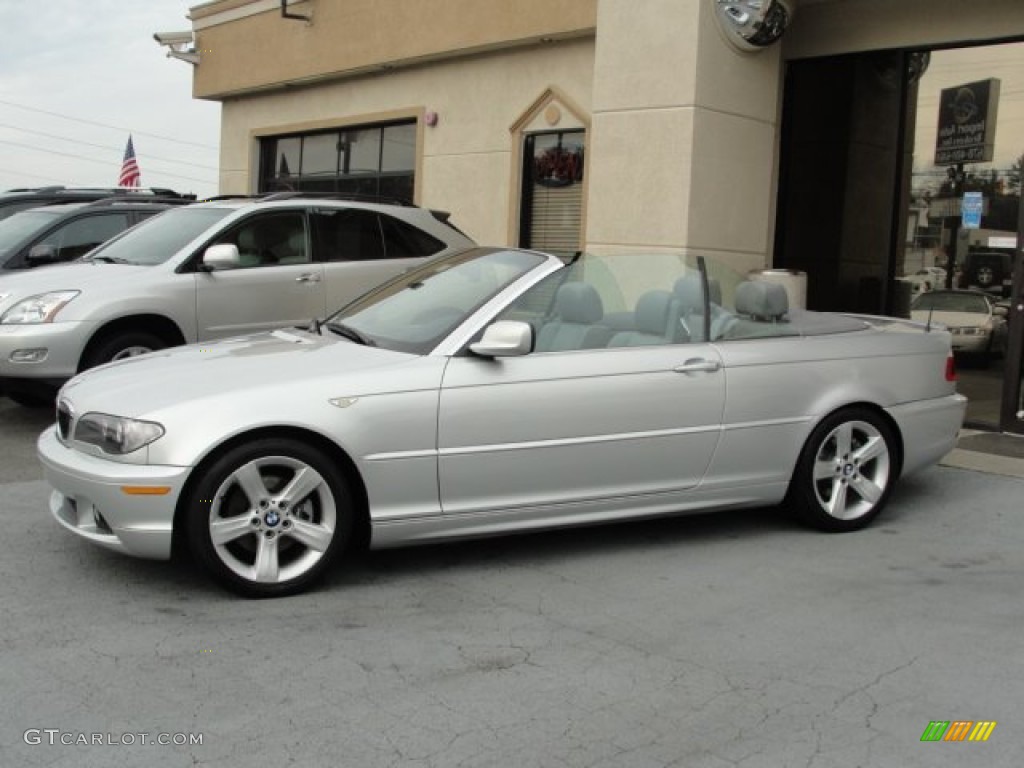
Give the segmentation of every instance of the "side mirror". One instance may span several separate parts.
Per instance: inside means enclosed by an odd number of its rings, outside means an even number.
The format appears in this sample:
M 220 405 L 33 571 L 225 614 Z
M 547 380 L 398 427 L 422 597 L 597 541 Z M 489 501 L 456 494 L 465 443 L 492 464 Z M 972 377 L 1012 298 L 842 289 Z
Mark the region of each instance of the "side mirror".
M 32 247 L 29 251 L 26 258 L 29 263 L 35 265 L 39 265 L 51 263 L 58 261 L 58 254 L 56 248 L 50 244 L 40 244 Z
M 229 270 L 239 268 L 240 264 L 240 258 L 237 246 L 233 244 L 219 244 L 211 246 L 203 253 L 202 262 L 203 268 L 207 271 Z
M 486 328 L 480 341 L 470 345 L 469 350 L 480 357 L 506 357 L 521 356 L 531 353 L 533 346 L 533 329 L 528 323 L 516 321 L 498 321 L 493 323 Z
M 998 304 L 993 306 L 993 312 L 994 316 L 1004 318 L 1002 319 L 1007 319 L 1009 315 L 1009 306 L 1002 304 Z

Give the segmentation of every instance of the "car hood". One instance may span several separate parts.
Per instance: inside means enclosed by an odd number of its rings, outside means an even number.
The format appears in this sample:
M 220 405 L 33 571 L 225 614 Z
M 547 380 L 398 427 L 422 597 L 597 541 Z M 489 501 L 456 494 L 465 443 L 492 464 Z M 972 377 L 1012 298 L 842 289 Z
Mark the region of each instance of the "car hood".
M 930 314 L 932 322 L 941 324 L 948 327 L 979 327 L 987 324 L 990 316 L 979 313 L 946 311 L 935 311 L 930 313 L 926 310 L 914 310 L 911 314 L 913 319 L 922 322 L 927 322 Z
M 84 372 L 67 383 L 61 391 L 61 396 L 70 399 L 78 412 L 99 411 L 130 417 L 136 417 L 186 403 L 198 404 L 222 396 L 241 397 L 252 390 L 277 391 L 285 396 L 320 379 L 328 381 L 335 390 L 340 385 L 347 396 L 382 393 L 392 386 L 397 390 L 409 385 L 398 376 L 378 375 L 366 376 L 368 372 L 404 364 L 418 356 L 361 345 L 339 338 L 317 336 L 303 331 L 290 329 L 173 348 L 119 361 Z
M 97 286 L 101 287 L 109 284 L 111 280 L 135 280 L 141 274 L 149 274 L 154 267 L 147 266 L 93 262 L 78 262 L 69 264 L 39 267 L 26 270 L 9 271 L 0 273 L 0 305 L 3 309 L 28 297 L 52 291 L 69 290 L 82 290 Z

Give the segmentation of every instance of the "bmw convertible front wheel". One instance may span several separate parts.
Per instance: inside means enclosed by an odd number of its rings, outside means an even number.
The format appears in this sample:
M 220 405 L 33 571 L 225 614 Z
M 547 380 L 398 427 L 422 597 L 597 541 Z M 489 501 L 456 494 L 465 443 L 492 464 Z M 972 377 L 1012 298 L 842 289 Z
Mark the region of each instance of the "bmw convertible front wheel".
M 190 498 L 188 512 L 188 539 L 194 556 L 216 579 L 231 590 L 249 597 L 283 596 L 304 590 L 321 577 L 348 541 L 352 527 L 352 505 L 344 476 L 322 452 L 304 443 L 288 439 L 262 439 L 229 450 L 205 469 Z
M 870 523 L 884 507 L 899 471 L 896 437 L 891 427 L 876 412 L 861 408 L 848 408 L 830 415 L 815 428 L 803 449 L 792 481 L 788 500 L 800 518 L 809 524 L 820 529 L 835 532 L 859 529 Z

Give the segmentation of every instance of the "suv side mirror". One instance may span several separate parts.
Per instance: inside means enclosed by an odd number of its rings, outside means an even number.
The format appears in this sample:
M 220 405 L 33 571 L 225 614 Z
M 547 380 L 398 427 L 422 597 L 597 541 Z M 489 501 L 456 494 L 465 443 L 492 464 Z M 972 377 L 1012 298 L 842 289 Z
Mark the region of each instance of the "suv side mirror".
M 52 263 L 58 261 L 58 253 L 56 248 L 50 244 L 39 244 L 32 247 L 29 251 L 26 258 L 29 263 L 35 266 Z
M 470 345 L 469 350 L 480 357 L 497 357 L 522 356 L 530 353 L 533 347 L 533 329 L 528 323 L 516 321 L 498 321 L 493 323 L 486 328 L 480 341 Z
M 230 244 L 219 244 L 210 246 L 203 254 L 202 261 L 202 267 L 207 271 L 229 270 L 238 268 L 240 265 L 240 258 L 237 246 L 229 243 Z

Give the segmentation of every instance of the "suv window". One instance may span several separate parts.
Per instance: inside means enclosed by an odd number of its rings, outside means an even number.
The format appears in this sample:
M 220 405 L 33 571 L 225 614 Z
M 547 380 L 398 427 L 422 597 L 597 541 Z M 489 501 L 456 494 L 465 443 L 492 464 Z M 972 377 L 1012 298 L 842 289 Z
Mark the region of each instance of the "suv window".
M 215 223 L 232 213 L 232 209 L 219 207 L 202 208 L 189 206 L 169 210 L 162 215 L 154 216 L 106 243 L 92 258 L 98 257 L 117 262 L 145 265 L 154 265 L 164 263 L 195 238 L 201 235 Z
M 444 243 L 419 229 L 390 216 L 382 215 L 380 221 L 382 225 L 385 247 L 385 254 L 387 258 L 404 258 L 425 257 L 441 251 L 444 247 Z
M 119 212 L 85 217 L 70 222 L 59 227 L 36 244 L 54 248 L 56 261 L 68 261 L 78 258 L 130 226 L 129 213 Z
M 304 216 L 302 212 L 288 211 L 250 217 L 231 229 L 211 244 L 234 244 L 239 250 L 240 268 L 247 268 L 283 264 L 297 264 L 310 262 L 310 257 L 305 230 Z
M 359 261 L 384 259 L 385 255 L 385 248 L 377 212 L 360 209 L 320 209 L 313 214 L 314 226 L 316 233 L 319 257 L 324 261 Z

